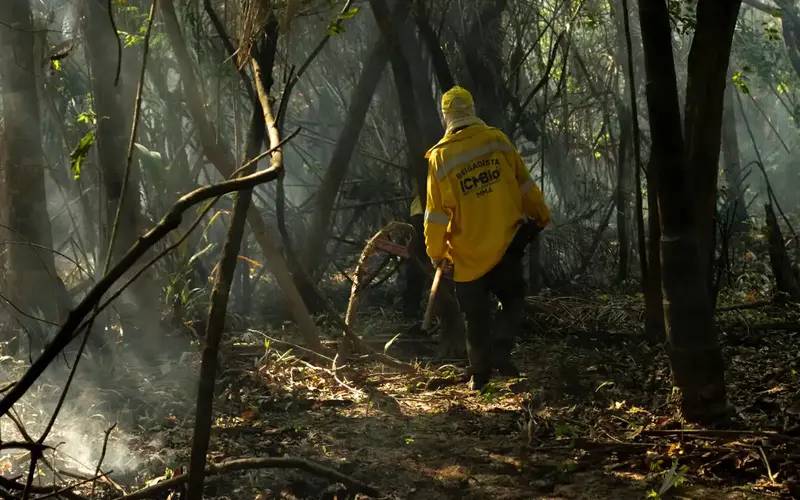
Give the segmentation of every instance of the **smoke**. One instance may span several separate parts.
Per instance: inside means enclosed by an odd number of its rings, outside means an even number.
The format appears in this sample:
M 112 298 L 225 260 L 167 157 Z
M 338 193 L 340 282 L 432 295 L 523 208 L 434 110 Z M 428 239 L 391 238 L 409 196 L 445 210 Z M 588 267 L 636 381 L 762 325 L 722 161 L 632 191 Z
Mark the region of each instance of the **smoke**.
M 150 429 L 161 428 L 168 419 L 187 418 L 191 415 L 197 377 L 193 354 L 164 353 L 174 356 L 169 363 L 164 357 L 155 363 L 142 360 L 130 352 L 116 355 L 113 367 L 98 356 L 87 356 L 83 359 L 64 405 L 45 443 L 54 450 L 44 453 L 49 465 L 61 472 L 92 476 L 102 456 L 102 471 L 113 471 L 112 477 L 119 482 L 132 482 L 139 471 L 146 467 L 148 458 L 140 453 L 138 444 L 153 445 L 141 441 Z M 70 369 L 61 357 L 44 375 L 40 383 L 15 405 L 14 412 L 27 435 L 36 441 L 45 429 L 55 408 Z M 10 450 L 0 454 L 0 467 L 5 475 L 26 473 L 29 462 L 29 453 L 19 450 Z M 25 436 L 10 417 L 0 418 L 0 435 L 4 442 L 26 440 Z M 0 359 L 0 368 L 11 377 L 18 378 L 26 367 L 24 363 L 7 356 Z M 43 481 L 53 481 L 53 472 L 47 464 L 41 467 Z M 107 444 L 104 456 L 103 451 L 106 434 L 111 428 Z

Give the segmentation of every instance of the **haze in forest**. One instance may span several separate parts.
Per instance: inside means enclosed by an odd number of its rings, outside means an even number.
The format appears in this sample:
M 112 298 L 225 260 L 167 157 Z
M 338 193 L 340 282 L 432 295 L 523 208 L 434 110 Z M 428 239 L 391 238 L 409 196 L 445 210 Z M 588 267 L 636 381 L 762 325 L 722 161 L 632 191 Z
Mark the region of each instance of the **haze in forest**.
M 285 1 L 5 0 L 0 16 L 0 398 L 0 493 L 70 483 L 50 466 L 75 472 L 100 499 L 122 493 L 103 471 L 131 492 L 155 477 L 187 474 L 187 498 L 198 498 L 218 471 L 208 465 L 234 456 L 225 443 L 237 442 L 238 458 L 308 452 L 289 438 L 258 454 L 225 433 L 250 426 L 266 433 L 254 441 L 273 444 L 263 427 L 298 408 L 357 407 L 365 401 L 384 412 L 402 399 L 369 377 L 395 373 L 410 393 L 423 387 L 439 405 L 437 390 L 459 385 L 452 401 L 497 402 L 461 388 L 469 375 L 463 316 L 452 275 L 431 295 L 430 328 L 423 321 L 438 262 L 430 262 L 423 229 L 430 221 L 430 149 L 446 135 L 441 97 L 456 84 L 472 92 L 478 117 L 507 136 L 552 213 L 550 224 L 527 245 L 524 256 L 526 324 L 513 353 L 522 362 L 525 400 L 504 389 L 523 435 L 548 409 L 593 406 L 611 375 L 581 397 L 558 406 L 556 397 L 574 374 L 587 380 L 609 367 L 566 365 L 569 356 L 532 360 L 542 338 L 624 336 L 642 357 L 653 356 L 652 392 L 651 423 L 673 417 L 677 425 L 726 421 L 792 437 L 797 384 L 795 359 L 781 366 L 779 393 L 784 429 L 742 415 L 736 332 L 757 323 L 794 333 L 792 305 L 800 300 L 800 243 L 797 238 L 800 183 L 800 8 L 789 0 L 606 0 L 289 0 Z M 771 491 L 789 491 L 798 479 L 795 455 L 788 454 L 780 476 L 768 473 Z M 354 467 L 339 470 L 350 479 L 312 472 L 364 493 L 371 478 Z M 644 474 L 648 490 L 668 476 L 670 461 Z M 250 494 L 276 478 L 253 473 Z M 553 371 L 561 389 L 551 391 L 539 369 Z M 560 440 L 563 422 L 541 426 Z M 765 309 L 755 320 L 727 313 Z M 315 498 L 327 487 L 311 482 L 306 495 Z M 308 371 L 327 381 L 316 384 L 300 376 Z M 621 392 L 607 402 L 608 412 L 626 396 Z M 475 499 L 498 492 L 474 489 Z M 397 437 L 409 448 L 414 437 Z

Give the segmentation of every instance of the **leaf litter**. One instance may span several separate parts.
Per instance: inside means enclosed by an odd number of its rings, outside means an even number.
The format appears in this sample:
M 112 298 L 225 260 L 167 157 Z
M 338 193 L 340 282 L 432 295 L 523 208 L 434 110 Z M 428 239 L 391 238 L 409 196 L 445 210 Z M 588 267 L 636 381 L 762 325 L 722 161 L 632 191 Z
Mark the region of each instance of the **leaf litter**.
M 461 362 L 435 361 L 433 339 L 396 334 L 402 321 L 385 312 L 365 311 L 360 321 L 369 341 L 397 357 L 415 361 L 416 374 L 405 374 L 357 357 L 334 367 L 306 362 L 301 349 L 290 345 L 290 332 L 266 332 L 275 342 L 254 331 L 229 335 L 220 376 L 209 460 L 213 463 L 240 457 L 294 456 L 314 460 L 374 486 L 388 498 L 771 498 L 798 495 L 800 424 L 798 331 L 787 327 L 795 314 L 780 306 L 722 312 L 718 317 L 727 365 L 728 396 L 736 412 L 735 420 L 723 429 L 701 429 L 682 422 L 671 388 L 668 362 L 662 346 L 647 344 L 639 330 L 641 311 L 639 298 L 619 295 L 584 298 L 541 297 L 529 300 L 527 330 L 513 354 L 525 377 L 494 379 L 481 394 L 467 390 Z M 129 491 L 185 471 L 191 441 L 194 385 L 170 382 L 139 382 L 152 397 L 130 403 L 114 437 L 131 461 L 127 474 L 115 462 L 111 477 Z M 300 471 L 266 469 L 232 473 L 208 484 L 208 498 L 358 498 L 345 488 Z M 97 486 L 98 499 L 119 495 L 110 485 Z M 19 458 L 6 456 L 0 465 L 9 474 Z M 194 370 L 200 359 L 188 353 L 182 363 Z M 62 433 L 52 439 L 86 440 L 88 436 Z M 93 430 L 96 437 L 112 419 L 106 415 Z M 753 327 L 770 323 L 785 325 L 777 330 Z M 83 463 L 97 460 L 96 453 L 83 458 Z M 88 475 L 91 463 L 78 470 Z

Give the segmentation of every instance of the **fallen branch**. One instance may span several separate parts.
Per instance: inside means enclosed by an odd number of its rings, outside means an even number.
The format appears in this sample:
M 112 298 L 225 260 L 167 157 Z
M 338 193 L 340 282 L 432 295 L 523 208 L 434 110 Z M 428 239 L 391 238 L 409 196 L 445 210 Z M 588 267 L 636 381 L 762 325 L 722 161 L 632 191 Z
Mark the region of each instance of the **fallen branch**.
M 761 437 L 790 442 L 800 443 L 800 438 L 790 436 L 773 431 L 734 430 L 700 429 L 665 429 L 661 430 L 645 430 L 640 433 L 644 435 L 659 436 L 678 435 L 716 437 L 728 438 L 747 437 L 753 438 Z
M 770 322 L 754 324 L 747 324 L 743 322 L 740 322 L 743 329 L 746 329 L 748 333 L 756 331 L 800 331 L 800 322 L 794 321 L 790 321 L 788 322 Z M 729 327 L 729 330 L 736 330 L 736 329 Z
M 63 497 L 75 500 L 82 500 L 85 498 L 72 492 L 71 493 L 70 488 L 64 491 L 63 488 L 54 485 L 46 486 L 34 486 L 32 485 L 29 490 L 30 493 L 49 495 L 56 492 Z M 10 479 L 0 476 L 0 487 L 8 491 L 22 492 L 26 489 L 26 485 Z M 19 498 L 12 495 L 9 495 L 10 498 Z
M 756 302 L 739 304 L 723 307 L 716 308 L 716 312 L 729 312 L 733 311 L 755 309 L 769 306 L 774 305 L 774 301 L 760 301 Z
M 66 494 L 70 492 L 74 489 L 78 487 L 82 486 L 91 482 L 93 483 L 103 478 L 109 474 L 114 471 L 109 471 L 93 477 L 85 479 L 71 485 L 66 486 L 60 489 L 41 497 L 38 497 L 37 500 L 41 500 L 49 498 L 58 497 Z M 94 487 L 93 490 L 91 498 L 94 498 Z
M 357 264 L 356 269 L 344 322 L 343 335 L 338 347 L 339 352 L 346 358 L 354 352 L 360 351 L 368 354 L 374 359 L 386 365 L 400 370 L 406 373 L 416 373 L 417 371 L 413 365 L 401 361 L 373 349 L 354 333 L 354 323 L 361 293 L 372 282 L 379 272 L 368 272 L 368 259 L 378 251 L 378 241 L 382 238 L 386 238 L 394 234 L 399 234 L 407 238 L 413 228 L 407 223 L 391 222 L 369 239 L 363 249 Z
M 235 471 L 271 468 L 282 468 L 299 469 L 345 485 L 355 491 L 375 497 L 380 496 L 378 491 L 371 486 L 358 480 L 325 466 L 305 459 L 289 457 L 268 457 L 264 458 L 247 458 L 230 460 L 217 464 L 207 464 L 207 473 L 210 481 L 212 475 L 219 475 Z M 164 492 L 182 485 L 188 480 L 188 474 L 182 474 L 157 484 L 118 498 L 116 500 L 126 500 L 147 499 Z

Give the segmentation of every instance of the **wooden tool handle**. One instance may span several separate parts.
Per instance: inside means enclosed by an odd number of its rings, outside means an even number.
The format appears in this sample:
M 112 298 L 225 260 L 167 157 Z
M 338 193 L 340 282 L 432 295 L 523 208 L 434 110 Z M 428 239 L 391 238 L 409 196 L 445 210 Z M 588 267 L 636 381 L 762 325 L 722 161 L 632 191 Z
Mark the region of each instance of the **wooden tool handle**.
M 432 325 L 434 304 L 444 270 L 444 265 L 439 265 L 436 270 L 431 288 L 422 326 L 423 331 L 429 331 Z

